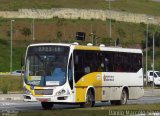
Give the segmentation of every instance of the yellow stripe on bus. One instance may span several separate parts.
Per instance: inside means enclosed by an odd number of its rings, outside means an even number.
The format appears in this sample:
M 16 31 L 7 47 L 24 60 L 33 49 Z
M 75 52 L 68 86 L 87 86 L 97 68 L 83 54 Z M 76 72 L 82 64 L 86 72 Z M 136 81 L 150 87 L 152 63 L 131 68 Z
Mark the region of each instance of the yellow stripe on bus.
M 95 100 L 98 101 L 102 100 L 102 86 L 101 88 L 102 84 L 102 73 L 98 72 L 93 72 L 95 73 L 90 73 L 84 76 L 75 84 L 76 90 L 76 102 L 85 102 L 85 98 L 87 90 L 88 87 L 90 86 L 94 88 L 95 90 Z
M 35 94 L 34 90 L 37 89 L 45 89 L 42 87 L 35 86 L 33 91 L 32 89 L 31 91 L 31 89 L 30 85 L 26 85 L 25 88 L 34 96 L 44 96 L 42 95 L 35 95 Z
M 78 50 L 100 50 L 100 48 L 95 46 L 82 46 L 78 45 L 80 46 L 75 46 L 75 48 L 73 49 Z

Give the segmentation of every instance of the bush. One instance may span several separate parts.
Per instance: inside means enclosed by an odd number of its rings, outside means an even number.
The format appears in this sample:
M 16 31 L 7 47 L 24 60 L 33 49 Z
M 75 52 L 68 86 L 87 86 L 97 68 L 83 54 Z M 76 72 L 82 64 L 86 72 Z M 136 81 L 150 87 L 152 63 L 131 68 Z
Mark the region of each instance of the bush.
M 141 22 L 140 25 L 141 27 L 145 28 L 146 24 L 143 22 Z
M 0 39 L 0 44 L 2 44 L 7 45 L 8 43 L 6 40 Z
M 26 37 L 31 35 L 31 30 L 29 28 L 25 27 L 21 30 L 21 32 L 25 37 L 26 35 Z
M 141 48 L 144 49 L 146 48 L 146 45 L 145 40 L 142 40 L 141 43 Z
M 7 94 L 8 92 L 21 91 L 23 90 L 23 80 L 18 76 L 2 76 L 4 77 L 0 76 L 0 83 L 1 87 L 0 85 L 0 91 L 2 91 L 2 93 Z
M 6 84 L 2 85 L 1 90 L 3 94 L 7 94 L 8 92 L 8 86 L 9 85 Z

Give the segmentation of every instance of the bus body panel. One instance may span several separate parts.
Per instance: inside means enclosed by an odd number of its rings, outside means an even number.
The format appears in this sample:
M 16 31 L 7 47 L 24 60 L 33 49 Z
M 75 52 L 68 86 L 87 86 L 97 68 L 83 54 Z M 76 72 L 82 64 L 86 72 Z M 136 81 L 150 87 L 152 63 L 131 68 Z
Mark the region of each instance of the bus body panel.
M 129 99 L 137 99 L 143 96 L 144 91 L 143 90 L 143 73 L 141 68 L 137 73 L 129 73 L 113 72 L 107 72 L 102 74 L 103 80 L 102 78 L 102 83 L 103 91 L 102 89 L 103 96 L 103 100 L 119 100 L 121 96 L 122 91 L 124 87 L 127 87 L 129 91 Z M 139 92 L 135 94 L 135 92 L 137 92 L 138 90 Z
M 133 73 L 117 72 L 105 72 L 101 75 L 103 75 L 102 86 L 109 86 L 111 87 L 114 86 L 112 87 L 117 86 L 121 86 L 119 87 L 126 86 L 141 86 L 142 88 L 143 84 L 143 76 L 142 69 L 140 69 L 137 73 Z
M 140 98 L 144 95 L 144 91 L 143 87 L 129 87 L 129 99 L 136 99 Z
M 75 84 L 76 92 L 76 102 L 85 102 L 85 98 L 87 91 L 88 87 L 90 87 L 94 88 L 95 92 L 95 100 L 97 101 L 101 101 L 102 99 L 102 87 L 101 89 L 102 83 L 102 73 L 100 72 L 93 72 L 95 73 L 90 73 L 84 76 Z

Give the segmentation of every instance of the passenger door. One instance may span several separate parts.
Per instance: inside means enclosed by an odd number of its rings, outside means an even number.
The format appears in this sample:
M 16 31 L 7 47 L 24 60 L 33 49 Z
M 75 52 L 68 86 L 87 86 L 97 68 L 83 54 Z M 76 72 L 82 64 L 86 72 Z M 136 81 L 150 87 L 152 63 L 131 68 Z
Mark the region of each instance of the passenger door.
M 72 58 L 73 60 L 72 56 L 72 54 L 69 61 L 68 70 L 68 79 L 69 85 L 71 89 L 72 91 L 73 89 L 73 63 Z

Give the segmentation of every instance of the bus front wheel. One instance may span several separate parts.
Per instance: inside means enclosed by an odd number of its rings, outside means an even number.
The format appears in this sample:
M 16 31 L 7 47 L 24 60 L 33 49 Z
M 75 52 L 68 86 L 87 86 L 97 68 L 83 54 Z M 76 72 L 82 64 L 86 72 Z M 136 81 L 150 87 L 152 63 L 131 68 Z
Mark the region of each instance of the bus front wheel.
M 86 96 L 86 102 L 80 104 L 81 109 L 82 108 L 89 107 L 93 107 L 95 103 L 95 99 L 94 94 L 91 89 L 89 89 Z
M 42 108 L 46 110 L 51 110 L 54 104 L 51 102 L 41 102 Z

